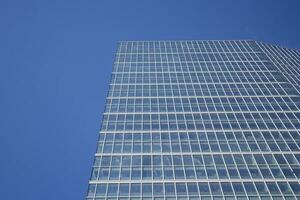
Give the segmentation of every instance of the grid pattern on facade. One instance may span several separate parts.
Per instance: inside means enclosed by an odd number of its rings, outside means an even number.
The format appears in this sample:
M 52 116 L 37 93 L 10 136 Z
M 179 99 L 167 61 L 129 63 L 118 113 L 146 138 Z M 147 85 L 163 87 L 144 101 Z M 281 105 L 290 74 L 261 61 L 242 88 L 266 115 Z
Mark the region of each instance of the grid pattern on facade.
M 285 48 L 281 48 L 273 45 L 269 45 L 261 43 L 257 43 L 270 59 L 275 63 L 276 63 L 276 66 L 281 73 L 288 79 L 290 83 L 294 84 L 298 90 L 299 92 L 300 90 L 300 52 L 296 50 L 293 50 Z
M 299 52 L 263 44 L 253 41 L 240 41 L 128 41 L 119 43 L 113 70 L 95 158 L 87 196 L 87 200 L 169 199 L 242 199 L 300 199 L 300 92 L 299 88 L 300 56 Z

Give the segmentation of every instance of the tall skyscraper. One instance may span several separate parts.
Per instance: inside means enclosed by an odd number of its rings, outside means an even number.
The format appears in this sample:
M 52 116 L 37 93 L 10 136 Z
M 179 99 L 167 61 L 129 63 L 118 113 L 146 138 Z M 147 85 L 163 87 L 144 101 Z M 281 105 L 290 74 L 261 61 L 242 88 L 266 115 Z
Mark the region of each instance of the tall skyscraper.
M 86 200 L 133 200 L 144 199 L 168 200 L 231 199 L 245 200 L 262 199 L 287 199 L 291 200 L 300 199 L 300 52 L 254 41 L 234 40 L 236 41 L 130 41 L 120 42 L 117 50 L 96 153 Z

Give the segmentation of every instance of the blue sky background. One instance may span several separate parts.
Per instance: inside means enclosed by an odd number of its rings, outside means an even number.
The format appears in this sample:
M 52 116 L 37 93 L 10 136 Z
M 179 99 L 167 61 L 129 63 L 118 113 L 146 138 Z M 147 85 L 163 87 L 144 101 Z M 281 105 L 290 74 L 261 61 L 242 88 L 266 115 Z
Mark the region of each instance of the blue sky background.
M 126 1 L 100 0 L 64 1 L 0 0 L 0 193 L 1 199 L 44 200 L 52 200 L 83 199 L 86 193 L 99 128 L 110 76 L 117 41 L 122 40 L 223 39 L 252 39 L 293 48 L 300 49 L 300 1 L 258 0 L 247 1 L 233 0 L 224 1 L 208 0 L 188 0 L 176 1 L 172 0 Z

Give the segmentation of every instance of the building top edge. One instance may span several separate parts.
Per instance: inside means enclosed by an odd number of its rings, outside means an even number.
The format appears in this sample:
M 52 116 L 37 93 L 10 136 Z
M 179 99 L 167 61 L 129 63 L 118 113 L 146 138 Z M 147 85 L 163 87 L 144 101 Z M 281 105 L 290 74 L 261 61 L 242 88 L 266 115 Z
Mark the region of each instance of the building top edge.
M 196 39 L 198 40 L 189 39 L 185 39 L 171 40 L 165 39 L 167 40 L 119 40 L 118 43 L 127 42 L 194 42 L 192 41 L 196 42 L 200 42 L 209 41 L 207 42 L 214 41 L 253 41 L 260 42 L 252 39 L 224 39 L 216 40 L 218 39 L 212 40 L 213 39 L 209 40 L 204 40 Z

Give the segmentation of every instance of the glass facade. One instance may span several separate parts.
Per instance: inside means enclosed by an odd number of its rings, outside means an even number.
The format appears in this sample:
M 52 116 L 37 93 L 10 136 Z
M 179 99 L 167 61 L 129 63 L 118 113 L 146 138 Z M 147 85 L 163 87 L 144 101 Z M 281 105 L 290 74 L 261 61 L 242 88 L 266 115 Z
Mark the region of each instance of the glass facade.
M 98 142 L 86 200 L 136 200 L 141 199 L 146 200 L 155 199 L 159 200 L 238 199 L 248 200 L 255 199 L 300 199 L 300 52 L 252 41 L 236 40 L 232 41 L 120 41 L 116 55 Z

